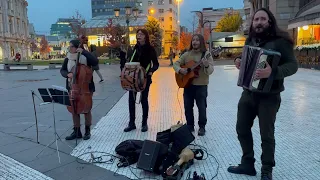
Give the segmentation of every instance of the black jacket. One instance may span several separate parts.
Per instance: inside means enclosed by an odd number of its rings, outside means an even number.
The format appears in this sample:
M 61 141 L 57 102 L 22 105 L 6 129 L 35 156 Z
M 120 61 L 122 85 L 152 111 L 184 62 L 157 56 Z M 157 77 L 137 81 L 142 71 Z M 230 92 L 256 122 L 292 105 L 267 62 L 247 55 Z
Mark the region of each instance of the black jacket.
M 137 44 L 137 45 L 134 46 L 133 53 L 136 49 L 136 52 L 132 60 L 132 62 L 140 62 L 140 65 L 144 68 L 146 69 L 150 63 L 150 67 L 147 73 L 147 74 L 150 72 L 154 72 L 159 68 L 159 64 L 157 55 L 155 49 L 149 44 L 145 44 L 141 46 Z M 129 58 L 129 62 L 131 59 L 132 58 Z
M 98 65 L 98 59 L 95 57 L 89 52 L 85 50 L 83 50 L 82 55 L 84 55 L 87 59 L 87 67 L 88 65 L 91 69 L 94 66 Z M 67 66 L 68 62 L 68 58 L 65 58 L 62 66 L 60 70 L 61 75 L 66 78 L 66 88 L 69 92 L 70 88 L 68 84 L 68 81 L 67 76 L 69 72 L 68 71 Z M 89 88 L 91 92 L 95 92 L 95 86 L 93 80 L 93 76 L 89 85 Z
M 272 85 L 271 92 L 269 93 L 279 93 L 283 91 L 284 91 L 284 78 L 292 75 L 296 73 L 298 69 L 298 64 L 295 56 L 293 50 L 294 49 L 293 44 L 292 44 L 287 40 L 283 38 L 279 37 L 270 37 L 263 41 L 259 42 L 259 44 L 258 45 L 254 39 L 250 40 L 247 39 L 245 44 L 247 45 L 260 47 L 265 49 L 269 49 L 280 52 L 281 56 L 280 61 L 278 67 L 274 68 L 272 68 L 272 71 L 271 76 L 274 76 L 274 81 Z M 267 81 L 264 79 L 262 79 L 262 81 Z

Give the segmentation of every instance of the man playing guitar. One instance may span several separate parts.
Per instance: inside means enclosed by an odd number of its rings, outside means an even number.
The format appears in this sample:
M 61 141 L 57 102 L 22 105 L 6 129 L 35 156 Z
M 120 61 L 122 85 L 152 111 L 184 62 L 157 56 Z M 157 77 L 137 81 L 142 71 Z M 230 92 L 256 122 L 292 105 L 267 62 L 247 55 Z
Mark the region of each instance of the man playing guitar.
M 183 95 L 184 99 L 185 115 L 187 124 L 191 131 L 194 131 L 194 115 L 193 111 L 194 101 L 196 101 L 199 113 L 199 119 L 198 123 L 199 127 L 198 136 L 205 136 L 205 128 L 207 121 L 206 108 L 207 110 L 207 97 L 208 93 L 207 86 L 209 83 L 209 76 L 213 73 L 214 69 L 213 64 L 213 59 L 211 55 L 207 56 L 210 52 L 206 49 L 204 37 L 200 34 L 196 34 L 192 36 L 192 40 L 189 51 L 183 54 L 173 65 L 174 70 L 178 73 L 184 75 L 188 74 L 188 68 L 180 68 L 184 65 L 190 61 L 199 62 L 201 59 L 202 63 L 194 71 L 196 78 L 193 79 L 191 85 L 184 88 L 184 93 Z M 204 56 L 209 58 L 203 58 Z

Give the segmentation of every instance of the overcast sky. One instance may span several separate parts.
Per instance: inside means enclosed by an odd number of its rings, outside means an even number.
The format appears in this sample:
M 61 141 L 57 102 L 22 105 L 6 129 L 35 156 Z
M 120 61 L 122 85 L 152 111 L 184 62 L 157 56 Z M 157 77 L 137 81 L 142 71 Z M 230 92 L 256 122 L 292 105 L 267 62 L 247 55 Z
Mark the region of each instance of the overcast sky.
M 91 0 L 28 0 L 29 5 L 28 8 L 28 12 L 29 22 L 34 24 L 36 32 L 39 34 L 49 33 L 51 25 L 56 22 L 58 18 L 66 18 L 70 17 L 75 14 L 75 10 L 79 10 L 82 15 L 88 20 L 92 17 L 91 14 Z M 189 12 L 195 10 L 200 10 L 206 7 L 221 8 L 232 7 L 237 9 L 239 8 L 243 8 L 243 0 L 184 0 L 181 4 L 180 15 L 181 25 L 186 26 L 192 30 L 192 14 Z

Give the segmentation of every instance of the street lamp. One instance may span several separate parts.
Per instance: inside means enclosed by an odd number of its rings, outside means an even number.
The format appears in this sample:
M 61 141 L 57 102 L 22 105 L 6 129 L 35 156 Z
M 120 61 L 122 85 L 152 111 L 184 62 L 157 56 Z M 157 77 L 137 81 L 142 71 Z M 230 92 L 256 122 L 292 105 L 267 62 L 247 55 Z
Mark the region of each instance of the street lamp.
M 196 12 L 201 14 L 200 19 L 200 20 L 201 33 L 204 37 L 204 24 L 203 19 L 204 21 L 203 14 L 201 11 L 190 11 L 192 12 Z
M 212 21 L 208 20 L 204 22 L 202 26 L 203 28 L 205 24 L 208 23 L 209 23 L 209 28 L 210 32 L 209 30 L 210 34 L 210 39 L 209 42 L 210 40 L 209 46 L 209 50 L 211 53 L 212 47 L 212 30 L 213 30 L 211 26 L 211 22 L 215 22 L 216 21 Z
M 130 20 L 133 17 L 131 16 L 132 14 L 134 19 L 137 19 L 139 11 L 139 9 L 137 8 L 133 8 L 132 10 L 132 7 L 128 6 L 126 6 L 125 9 L 125 16 L 127 27 L 127 53 L 130 45 L 129 32 L 130 34 L 129 26 Z M 120 10 L 119 8 L 115 8 L 114 10 L 114 14 L 116 18 L 119 18 L 120 16 Z

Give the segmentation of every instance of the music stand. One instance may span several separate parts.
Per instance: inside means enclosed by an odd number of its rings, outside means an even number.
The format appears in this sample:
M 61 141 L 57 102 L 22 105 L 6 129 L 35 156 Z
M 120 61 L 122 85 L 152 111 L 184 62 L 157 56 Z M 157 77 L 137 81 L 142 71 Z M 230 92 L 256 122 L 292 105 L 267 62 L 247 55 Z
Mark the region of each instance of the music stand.
M 38 88 L 38 90 L 41 96 L 44 103 L 51 103 L 53 108 L 53 112 L 54 128 L 54 140 L 41 150 L 36 156 L 36 157 L 48 147 L 52 144 L 55 143 L 56 143 L 56 149 L 58 154 L 59 162 L 61 164 L 59 152 L 58 145 L 57 141 L 59 140 L 68 146 L 72 149 L 74 149 L 72 147 L 62 141 L 61 137 L 58 134 L 56 130 L 55 110 L 54 105 L 56 103 L 61 105 L 70 106 L 71 106 L 69 98 L 68 91 L 65 89 L 61 87 L 57 86 L 53 86 L 53 88 Z

